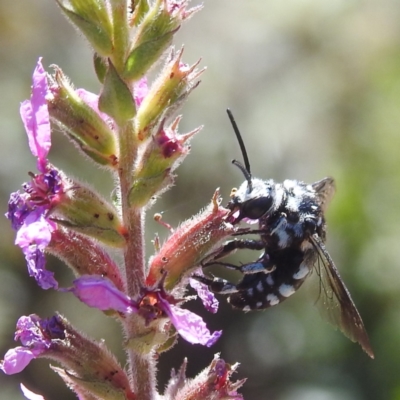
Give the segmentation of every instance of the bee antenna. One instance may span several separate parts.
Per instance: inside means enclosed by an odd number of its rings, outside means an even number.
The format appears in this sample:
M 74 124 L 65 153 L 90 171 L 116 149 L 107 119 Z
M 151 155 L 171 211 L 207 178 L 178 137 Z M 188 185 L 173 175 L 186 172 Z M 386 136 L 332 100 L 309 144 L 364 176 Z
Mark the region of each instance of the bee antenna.
M 242 172 L 246 179 L 248 183 L 248 189 L 249 193 L 251 192 L 253 188 L 252 185 L 252 177 L 250 173 L 245 166 L 238 161 L 236 160 L 232 160 L 232 164 L 233 164 L 239 168 Z
M 232 163 L 240 169 L 244 175 L 248 183 L 249 191 L 250 193 L 252 190 L 251 172 L 249 160 L 245 146 L 241 135 L 235 120 L 232 113 L 230 109 L 226 109 L 227 113 L 238 141 L 242 154 L 244 162 L 244 167 L 238 160 L 233 160 Z
M 226 109 L 227 113 L 235 133 L 241 150 L 244 162 L 245 167 L 249 175 L 251 175 L 251 172 L 249 160 L 245 146 L 241 135 L 235 120 L 232 113 L 230 109 Z

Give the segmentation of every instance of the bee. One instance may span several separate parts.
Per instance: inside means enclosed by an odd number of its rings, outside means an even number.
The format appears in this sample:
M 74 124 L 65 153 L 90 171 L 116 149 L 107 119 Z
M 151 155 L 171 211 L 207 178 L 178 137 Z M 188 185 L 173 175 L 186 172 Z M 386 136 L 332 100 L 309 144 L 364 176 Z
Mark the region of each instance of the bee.
M 212 292 L 229 295 L 228 302 L 234 307 L 245 311 L 265 309 L 280 303 L 295 293 L 315 269 L 320 280 L 320 297 L 318 301 L 323 303 L 328 320 L 354 342 L 358 342 L 366 353 L 373 359 L 374 355 L 361 317 L 334 263 L 325 246 L 326 232 L 325 211 L 335 192 L 335 184 L 333 178 L 328 177 L 311 184 L 296 180 L 286 180 L 281 183 L 275 183 L 272 179 L 264 180 L 252 177 L 249 160 L 241 135 L 231 112 L 227 110 L 231 122 L 239 143 L 244 161 L 244 166 L 235 159 L 231 162 L 243 172 L 245 180 L 238 189 L 233 189 L 227 208 L 231 210 L 227 218 L 234 225 L 241 222 L 258 223 L 258 229 L 240 229 L 233 235 L 240 236 L 228 242 L 205 259 L 202 264 L 204 267 L 217 264 L 240 271 L 244 277 L 235 284 L 219 277 L 196 276 L 195 278 L 209 287 Z M 256 261 L 237 266 L 218 260 L 239 249 L 247 249 L 263 251 L 261 255 Z M 244 237 L 249 234 L 256 234 L 258 239 L 248 239 Z

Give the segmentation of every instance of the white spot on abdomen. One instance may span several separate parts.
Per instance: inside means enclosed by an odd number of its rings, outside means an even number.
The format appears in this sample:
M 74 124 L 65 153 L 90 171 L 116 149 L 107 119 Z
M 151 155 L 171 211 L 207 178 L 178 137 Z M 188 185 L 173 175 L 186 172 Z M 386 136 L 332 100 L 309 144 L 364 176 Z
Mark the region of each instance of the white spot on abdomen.
M 266 298 L 266 299 L 269 303 L 271 306 L 275 305 L 279 303 L 279 300 L 277 296 L 273 294 L 268 294 Z
M 274 281 L 271 275 L 269 274 L 268 273 L 266 281 L 269 286 L 273 286 L 274 285 Z
M 309 269 L 305 263 L 301 263 L 299 270 L 293 275 L 293 278 L 297 280 L 299 280 L 304 278 L 308 275 L 309 271 Z
M 284 297 L 288 297 L 292 295 L 295 291 L 294 287 L 291 285 L 286 284 L 282 284 L 279 288 L 278 290 L 280 294 Z

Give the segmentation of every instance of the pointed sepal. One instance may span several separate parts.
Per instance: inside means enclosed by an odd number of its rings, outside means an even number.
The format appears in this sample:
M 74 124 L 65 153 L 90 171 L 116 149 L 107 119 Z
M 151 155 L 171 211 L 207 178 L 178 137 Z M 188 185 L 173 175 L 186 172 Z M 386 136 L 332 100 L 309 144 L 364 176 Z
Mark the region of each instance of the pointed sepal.
M 136 126 L 139 140 L 144 140 L 149 137 L 153 129 L 162 118 L 169 117 L 172 113 L 177 111 L 189 94 L 199 83 L 198 77 L 204 70 L 195 69 L 200 61 L 191 66 L 181 63 L 183 49 L 177 54 L 172 52 L 168 61 L 160 75 L 151 87 L 149 92 L 140 105 L 136 117 Z
M 163 192 L 173 183 L 174 177 L 173 172 L 176 168 L 183 160 L 189 152 L 190 148 L 188 144 L 190 140 L 196 133 L 200 131 L 201 127 L 196 129 L 189 133 L 182 135 L 177 132 L 180 117 L 177 117 L 170 126 L 165 126 L 164 121 L 162 121 L 156 133 L 147 144 L 135 170 L 132 187 L 129 194 L 129 203 L 133 206 L 144 206 Z
M 216 354 L 211 364 L 196 377 L 193 379 L 184 379 L 181 375 L 177 381 L 182 387 L 174 395 L 174 397 L 166 397 L 166 400 L 226 400 L 230 399 L 235 400 L 244 400 L 243 396 L 236 391 L 245 384 L 246 378 L 238 381 L 232 381 L 231 378 L 232 374 L 235 373 L 238 368 L 239 364 L 230 365 L 220 358 L 219 354 Z M 169 387 L 173 387 L 170 382 Z

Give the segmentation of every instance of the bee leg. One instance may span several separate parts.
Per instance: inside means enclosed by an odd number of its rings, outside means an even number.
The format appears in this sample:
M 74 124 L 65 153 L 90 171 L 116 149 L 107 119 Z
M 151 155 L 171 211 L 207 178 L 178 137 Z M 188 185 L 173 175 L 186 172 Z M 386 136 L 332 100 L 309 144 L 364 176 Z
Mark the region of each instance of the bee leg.
M 203 265 L 203 267 L 214 265 L 220 265 L 225 267 L 229 269 L 238 271 L 245 275 L 249 274 L 262 273 L 269 273 L 275 270 L 276 266 L 270 262 L 270 258 L 268 254 L 264 252 L 263 256 L 256 261 L 238 266 L 228 263 L 216 261 Z
M 209 255 L 204 258 L 201 262 L 201 264 L 203 267 L 211 265 L 216 264 L 215 261 L 225 257 L 233 253 L 238 249 L 261 250 L 265 248 L 265 244 L 260 240 L 246 239 L 236 239 L 227 243 L 216 250 Z
M 275 270 L 276 266 L 270 262 L 270 258 L 268 254 L 264 253 L 262 257 L 260 259 L 255 262 L 248 263 L 240 266 L 239 268 L 238 266 L 239 271 L 243 273 L 245 275 L 259 273 L 263 273 L 267 274 L 270 273 Z
M 194 275 L 193 274 L 192 278 L 208 286 L 208 287 L 212 292 L 220 294 L 229 294 L 238 292 L 238 290 L 235 284 L 233 284 L 226 280 L 221 278 L 216 277 L 210 278 L 204 276 Z

